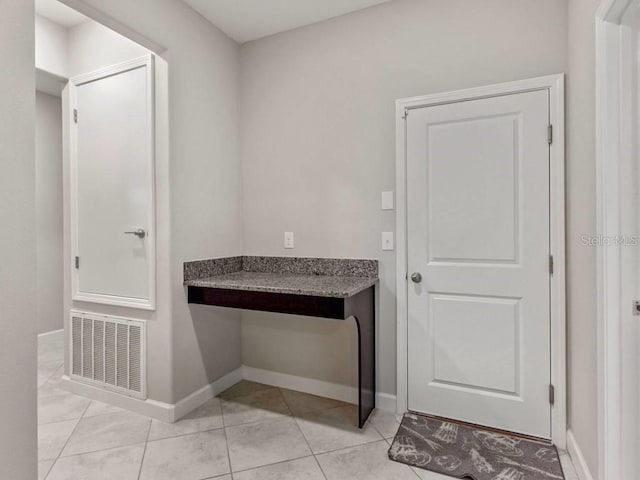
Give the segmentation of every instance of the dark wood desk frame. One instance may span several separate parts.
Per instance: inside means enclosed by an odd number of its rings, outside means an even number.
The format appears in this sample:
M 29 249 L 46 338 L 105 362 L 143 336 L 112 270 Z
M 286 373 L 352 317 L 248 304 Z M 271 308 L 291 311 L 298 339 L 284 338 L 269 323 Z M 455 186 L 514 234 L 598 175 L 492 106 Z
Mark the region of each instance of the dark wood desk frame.
M 376 384 L 375 379 L 375 286 L 370 287 L 349 298 L 339 298 L 253 291 L 202 287 L 188 286 L 188 302 L 194 304 L 208 305 L 288 314 L 292 314 L 341 320 L 346 320 L 353 317 L 357 325 L 358 341 L 358 421 L 360 429 L 364 426 L 375 405 Z

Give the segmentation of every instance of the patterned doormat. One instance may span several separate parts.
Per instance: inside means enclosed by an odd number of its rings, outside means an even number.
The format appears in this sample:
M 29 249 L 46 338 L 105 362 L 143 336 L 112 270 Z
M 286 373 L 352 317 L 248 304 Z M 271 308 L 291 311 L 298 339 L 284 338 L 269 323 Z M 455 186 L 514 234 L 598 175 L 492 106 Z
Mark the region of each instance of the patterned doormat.
M 498 433 L 457 423 L 451 423 L 438 419 L 410 414 L 405 414 L 389 452 L 390 459 L 398 462 L 458 478 L 470 478 L 476 480 L 563 480 L 564 476 L 557 451 L 555 446 L 542 442 Z

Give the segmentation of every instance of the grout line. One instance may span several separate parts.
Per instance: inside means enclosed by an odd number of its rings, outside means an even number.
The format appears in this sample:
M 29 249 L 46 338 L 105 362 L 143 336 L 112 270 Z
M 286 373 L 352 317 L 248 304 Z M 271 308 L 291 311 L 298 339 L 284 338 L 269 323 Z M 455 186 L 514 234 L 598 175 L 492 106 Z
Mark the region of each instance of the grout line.
M 54 460 L 53 460 L 50 465 L 48 469 L 45 473 L 43 477 L 43 480 L 47 480 L 46 479 L 53 467 L 56 461 Z M 43 462 L 38 462 L 38 469 L 40 464 L 41 463 Z
M 307 438 L 299 424 L 298 421 L 297 417 L 294 417 L 294 421 L 297 427 L 305 441 L 315 461 L 318 466 L 323 477 L 327 480 L 327 477 L 318 460 Z M 285 401 L 286 403 L 286 398 Z
M 410 466 L 407 465 L 410 470 L 415 474 L 417 478 L 421 479 L 422 478 L 418 473 L 416 470 L 416 467 Z
M 136 446 L 141 445 L 145 442 L 138 442 L 136 443 L 130 443 L 123 445 L 114 446 L 106 448 L 77 453 L 71 454 L 73 455 L 60 456 L 59 459 L 64 459 L 76 457 L 84 455 L 108 451 L 121 448 L 133 447 Z
M 146 443 L 152 443 L 170 439 L 183 437 L 193 435 L 201 434 L 215 431 L 224 429 L 224 427 L 217 427 L 213 428 L 209 428 L 202 430 L 187 433 L 183 433 L 160 438 L 148 439 Z M 94 417 L 89 417 L 92 418 Z
M 221 416 L 223 433 L 225 438 L 225 442 L 228 462 L 229 466 L 229 473 L 231 474 L 232 480 L 233 480 L 233 471 L 230 456 L 229 445 L 228 441 L 227 430 L 224 419 L 224 415 L 222 405 L 222 400 L 220 400 L 220 414 Z
M 242 473 L 263 468 L 282 464 L 299 460 L 313 457 L 313 455 L 305 455 L 303 456 L 297 457 L 289 459 L 266 464 L 237 471 L 233 472 L 235 474 Z
M 255 407 L 251 407 L 257 410 L 265 411 L 278 416 L 269 418 L 265 418 L 231 425 L 225 425 L 224 429 L 225 428 L 232 428 L 251 425 L 264 422 L 282 420 L 289 418 L 296 418 L 290 411 L 286 412 L 276 412 L 269 410 L 262 409 Z
M 321 473 L 325 479 L 326 480 L 328 480 L 326 475 L 316 455 L 313 455 L 313 457 L 320 470 Z
M 58 371 L 64 368 L 64 362 L 51 373 L 49 375 L 46 379 L 41 386 L 38 387 L 38 390 L 43 387 L 48 383 L 50 382 L 52 378 L 56 375 Z
M 58 458 L 58 460 L 64 460 L 85 455 L 106 452 L 114 450 L 119 449 L 129 448 L 139 446 L 144 444 L 144 442 L 140 442 L 136 443 L 105 448 L 100 450 L 94 450 L 86 452 L 78 453 Z
M 71 433 L 68 437 L 63 446 L 60 450 L 58 454 L 44 478 L 46 480 L 46 479 L 53 469 L 55 465 L 66 448 L 71 438 L 77 429 L 82 419 L 82 417 L 78 418 L 76 424 L 73 429 Z M 85 413 L 89 406 L 91 402 L 89 402 L 85 408 L 82 415 Z
M 143 465 L 146 452 L 147 446 L 149 442 L 149 436 L 153 421 L 152 419 L 149 423 L 149 424 L 143 450 L 143 454 L 141 458 L 138 475 L 137 478 L 139 480 L 141 475 Z
M 375 440 L 369 441 L 355 445 L 347 446 L 348 447 L 343 447 L 332 450 L 315 453 L 314 454 L 314 455 L 319 456 L 332 453 L 338 452 L 343 450 L 354 449 L 360 447 L 371 445 L 375 443 L 382 442 L 386 443 L 388 446 L 388 444 L 385 439 L 377 439 Z

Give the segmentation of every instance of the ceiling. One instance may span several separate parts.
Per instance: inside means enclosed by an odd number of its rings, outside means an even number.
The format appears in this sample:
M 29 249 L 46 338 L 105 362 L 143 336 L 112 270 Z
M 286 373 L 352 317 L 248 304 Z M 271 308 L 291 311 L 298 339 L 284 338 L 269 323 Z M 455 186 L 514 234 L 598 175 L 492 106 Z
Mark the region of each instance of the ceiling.
M 391 0 L 237 0 L 182 0 L 239 43 L 242 43 L 331 18 L 386 2 Z
M 87 19 L 85 16 L 61 3 L 57 0 L 35 0 L 35 7 L 36 13 L 66 28 L 72 27 L 81 23 Z

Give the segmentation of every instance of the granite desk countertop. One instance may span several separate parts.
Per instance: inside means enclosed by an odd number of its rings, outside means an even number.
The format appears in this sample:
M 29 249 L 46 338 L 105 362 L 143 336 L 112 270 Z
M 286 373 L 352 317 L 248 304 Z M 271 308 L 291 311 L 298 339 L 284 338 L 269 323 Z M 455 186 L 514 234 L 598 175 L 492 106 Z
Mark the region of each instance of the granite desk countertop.
M 185 286 L 263 292 L 289 294 L 321 297 L 348 298 L 378 283 L 378 278 L 372 277 L 339 276 L 329 275 L 305 275 L 285 273 L 272 273 L 245 271 L 235 272 L 184 281 Z

